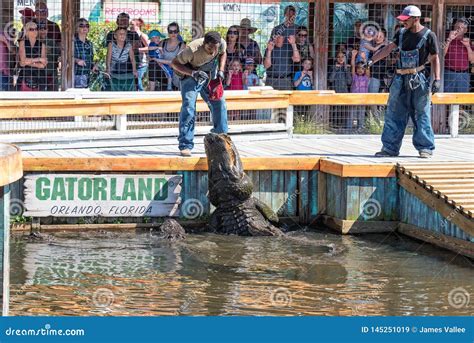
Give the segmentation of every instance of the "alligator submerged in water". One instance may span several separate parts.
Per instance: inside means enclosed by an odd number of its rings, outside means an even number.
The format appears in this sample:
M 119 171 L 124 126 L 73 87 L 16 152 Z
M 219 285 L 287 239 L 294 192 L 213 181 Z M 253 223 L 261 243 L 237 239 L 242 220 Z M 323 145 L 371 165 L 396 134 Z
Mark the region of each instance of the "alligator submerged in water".
M 238 152 L 230 137 L 226 134 L 209 133 L 204 139 L 205 150 L 208 162 L 208 178 L 209 200 L 216 208 L 210 219 L 209 226 L 210 230 L 217 233 L 250 236 L 279 236 L 283 234 L 278 227 L 278 216 L 265 204 L 252 196 L 253 185 L 250 179 L 244 172 L 241 160 Z

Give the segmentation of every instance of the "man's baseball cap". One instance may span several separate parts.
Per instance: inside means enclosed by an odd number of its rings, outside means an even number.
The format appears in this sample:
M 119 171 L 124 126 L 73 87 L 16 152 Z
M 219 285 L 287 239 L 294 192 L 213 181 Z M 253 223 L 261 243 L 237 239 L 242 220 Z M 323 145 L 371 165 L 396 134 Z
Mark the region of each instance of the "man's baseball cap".
M 402 13 L 397 18 L 398 20 L 403 21 L 404 21 L 410 18 L 411 17 L 421 17 L 421 10 L 417 7 L 413 5 L 411 5 L 406 7 L 405 7 Z

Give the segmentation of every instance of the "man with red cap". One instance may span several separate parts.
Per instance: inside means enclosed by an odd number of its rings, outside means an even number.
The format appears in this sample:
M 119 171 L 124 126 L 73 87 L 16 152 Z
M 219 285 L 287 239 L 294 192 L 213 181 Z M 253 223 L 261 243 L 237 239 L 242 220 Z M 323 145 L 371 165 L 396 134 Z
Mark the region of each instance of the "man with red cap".
M 396 73 L 391 85 L 389 98 L 385 115 L 385 120 L 382 138 L 383 148 L 374 155 L 380 157 L 398 156 L 407 124 L 410 116 L 414 125 L 413 144 L 418 151 L 420 158 L 430 158 L 435 147 L 433 130 L 431 126 L 431 94 L 439 91 L 441 85 L 440 80 L 440 73 L 439 50 L 436 35 L 420 23 L 421 11 L 417 6 L 407 6 L 397 18 L 404 26 L 395 34 L 393 42 L 380 50 L 373 58 L 366 63 L 368 67 L 380 60 L 385 58 L 394 50 L 398 48 L 399 54 Z M 434 80 L 431 85 L 430 76 L 424 66 L 430 61 Z

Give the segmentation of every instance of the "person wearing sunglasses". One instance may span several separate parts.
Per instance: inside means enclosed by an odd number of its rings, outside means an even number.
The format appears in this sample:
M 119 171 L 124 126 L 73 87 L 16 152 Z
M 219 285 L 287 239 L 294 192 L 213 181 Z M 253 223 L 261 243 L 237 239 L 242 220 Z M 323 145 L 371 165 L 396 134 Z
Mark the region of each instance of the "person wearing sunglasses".
M 231 61 L 237 60 L 241 62 L 241 64 L 244 59 L 244 54 L 245 48 L 240 44 L 239 37 L 239 26 L 235 25 L 229 27 L 226 35 L 227 51 L 227 58 L 226 65 L 229 69 Z
M 179 40 L 180 32 L 180 28 L 177 22 L 171 22 L 167 27 L 168 38 L 161 40 L 159 44 L 162 53 L 161 58 L 161 62 L 166 65 L 170 67 L 173 59 L 177 57 L 180 52 L 186 48 L 186 42 Z M 180 86 L 180 80 L 177 74 L 173 72 L 172 77 L 172 85 L 171 89 L 167 88 L 169 90 L 178 90 Z
M 94 50 L 92 42 L 88 38 L 90 28 L 89 23 L 85 18 L 80 18 L 77 23 L 77 28 L 74 43 L 74 88 L 88 88 L 90 80 L 91 72 L 97 70 L 97 66 L 94 63 Z
M 313 45 L 309 43 L 308 35 L 308 31 L 307 27 L 303 26 L 299 26 L 297 29 L 296 40 L 296 45 L 298 50 L 300 54 L 301 63 L 294 63 L 294 71 L 295 73 L 303 69 L 303 60 L 314 60 L 315 55 Z
M 24 28 L 25 38 L 19 42 L 19 59 L 20 57 L 19 65 L 21 70 L 20 73 L 20 91 L 36 91 L 45 90 L 44 70 L 47 65 L 47 61 L 46 48 L 45 44 L 40 41 L 38 35 L 38 27 L 36 23 L 32 22 L 26 23 Z
M 61 32 L 58 24 L 52 21 L 48 20 L 49 12 L 48 7 L 46 1 L 42 0 L 37 0 L 35 3 L 35 16 L 37 24 L 42 24 L 46 25 L 48 33 L 48 38 L 54 40 L 60 44 L 61 42 Z

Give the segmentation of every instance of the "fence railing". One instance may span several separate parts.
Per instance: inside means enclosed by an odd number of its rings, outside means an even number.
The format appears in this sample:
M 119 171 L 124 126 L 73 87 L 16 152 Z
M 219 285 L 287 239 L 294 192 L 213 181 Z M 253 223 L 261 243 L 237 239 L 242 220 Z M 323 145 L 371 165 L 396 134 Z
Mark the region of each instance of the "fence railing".
M 3 94 L 0 98 L 0 134 L 15 134 L 74 131 L 120 131 L 165 128 L 176 128 L 179 121 L 178 114 L 181 108 L 181 97 L 178 92 L 134 93 L 98 93 L 73 91 L 56 93 L 53 98 L 51 93 L 29 93 Z M 253 125 L 257 125 L 260 130 L 277 130 L 291 133 L 301 113 L 310 115 L 313 123 L 325 128 L 330 125 L 331 108 L 349 106 L 353 108 L 361 107 L 374 109 L 383 120 L 383 106 L 387 104 L 388 94 L 368 94 L 335 93 L 331 91 L 278 91 L 264 88 L 247 91 L 230 91 L 225 93 L 231 128 L 239 127 L 240 132 Z M 440 93 L 432 96 L 432 103 L 447 105 L 449 110 L 449 124 L 451 137 L 456 137 L 460 131 L 474 124 L 474 93 Z M 198 116 L 197 125 L 210 125 L 211 121 L 207 106 L 203 100 L 199 99 L 197 105 Z

